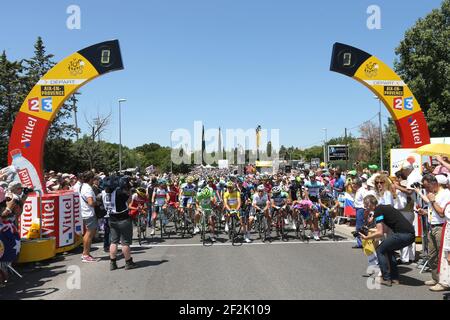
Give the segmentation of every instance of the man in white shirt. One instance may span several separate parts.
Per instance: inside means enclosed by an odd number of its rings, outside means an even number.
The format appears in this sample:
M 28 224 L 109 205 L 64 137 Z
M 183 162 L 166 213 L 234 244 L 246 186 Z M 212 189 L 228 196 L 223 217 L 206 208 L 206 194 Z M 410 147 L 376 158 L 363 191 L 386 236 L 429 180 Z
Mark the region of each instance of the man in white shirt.
M 441 246 L 442 231 L 444 223 L 446 222 L 444 208 L 450 201 L 450 190 L 442 187 L 438 182 L 435 176 L 431 174 L 426 174 L 422 180 L 423 186 L 427 193 L 426 197 L 428 201 L 429 206 L 428 210 L 420 209 L 419 212 L 420 215 L 428 215 L 429 222 L 431 226 L 431 229 L 428 235 L 429 239 L 429 266 L 432 270 L 432 280 L 426 281 L 425 284 L 431 286 L 430 291 L 444 291 L 450 289 L 439 282 L 439 275 L 437 271 L 438 267 L 439 250 Z
M 80 187 L 78 191 L 80 199 L 80 209 L 82 217 L 86 230 L 85 234 L 83 238 L 83 247 L 82 262 L 90 263 L 91 262 L 97 262 L 98 260 L 94 258 L 90 255 L 90 251 L 92 242 L 97 230 L 98 224 L 97 218 L 95 214 L 95 203 L 96 197 L 94 192 L 92 188 L 94 178 L 94 174 L 92 171 L 88 171 L 82 175 L 82 182 Z

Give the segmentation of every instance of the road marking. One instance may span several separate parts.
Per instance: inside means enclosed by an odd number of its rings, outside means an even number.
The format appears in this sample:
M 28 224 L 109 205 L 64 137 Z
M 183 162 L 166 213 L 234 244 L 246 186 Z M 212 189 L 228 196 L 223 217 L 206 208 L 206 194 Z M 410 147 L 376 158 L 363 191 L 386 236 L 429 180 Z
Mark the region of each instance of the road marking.
M 209 241 L 207 245 L 203 245 L 202 243 L 195 244 L 197 243 L 187 244 L 157 244 L 135 245 L 131 245 L 131 248 L 146 248 L 169 247 L 219 247 L 234 246 L 238 247 L 245 246 L 245 247 L 250 246 L 254 246 L 263 245 L 267 246 L 274 245 L 285 245 L 302 244 L 306 245 L 327 244 L 346 244 L 355 242 L 351 240 L 331 241 L 312 241 L 312 239 L 309 243 L 300 241 L 290 242 L 281 242 L 263 243 L 259 243 L 240 244 L 234 245 L 231 243 L 217 243 L 211 244 Z M 100 249 L 104 246 L 92 246 L 94 248 Z

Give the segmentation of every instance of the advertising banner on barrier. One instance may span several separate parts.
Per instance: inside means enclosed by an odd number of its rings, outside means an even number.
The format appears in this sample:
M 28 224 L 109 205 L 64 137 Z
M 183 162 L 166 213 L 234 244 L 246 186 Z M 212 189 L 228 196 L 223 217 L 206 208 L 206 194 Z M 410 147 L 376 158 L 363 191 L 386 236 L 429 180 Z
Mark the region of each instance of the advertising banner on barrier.
M 81 237 L 83 233 L 83 223 L 80 210 L 80 200 L 79 195 L 78 193 L 74 193 L 72 194 L 73 200 L 73 214 L 74 230 L 75 234 Z
M 58 230 L 59 228 L 59 208 L 58 195 L 45 195 L 42 200 L 42 227 L 41 225 L 42 231 L 42 237 L 46 238 L 51 237 L 55 237 L 58 244 L 59 236 Z
M 57 247 L 62 247 L 74 244 L 74 240 L 75 236 L 74 237 L 75 230 L 74 226 L 73 197 L 72 193 L 67 195 L 61 195 L 59 198 L 59 238 L 57 243 Z
M 23 207 L 23 211 L 21 216 L 20 219 L 20 237 L 23 238 L 27 238 L 31 228 L 33 221 L 39 219 L 38 213 L 39 211 L 39 205 L 38 198 L 34 196 L 29 196 L 26 200 Z

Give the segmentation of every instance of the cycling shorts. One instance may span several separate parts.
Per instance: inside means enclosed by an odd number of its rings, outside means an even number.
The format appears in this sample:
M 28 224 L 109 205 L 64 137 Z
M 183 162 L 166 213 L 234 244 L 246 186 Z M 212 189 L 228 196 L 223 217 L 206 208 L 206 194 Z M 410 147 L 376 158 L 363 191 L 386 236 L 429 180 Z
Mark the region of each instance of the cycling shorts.
M 185 197 L 187 198 L 182 198 L 181 205 L 182 208 L 187 207 L 188 204 L 195 204 L 195 201 L 193 197 Z

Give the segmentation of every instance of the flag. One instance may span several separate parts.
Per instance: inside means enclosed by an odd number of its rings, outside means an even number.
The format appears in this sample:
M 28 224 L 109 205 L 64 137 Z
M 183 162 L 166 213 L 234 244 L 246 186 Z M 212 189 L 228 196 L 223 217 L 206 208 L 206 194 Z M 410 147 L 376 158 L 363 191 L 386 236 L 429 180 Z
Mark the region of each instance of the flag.
M 347 193 L 345 193 L 344 200 L 345 200 L 344 205 L 344 216 L 349 217 L 356 217 L 356 210 L 354 206 L 354 201 L 353 196 Z
M 19 254 L 20 250 L 20 246 L 21 244 L 19 235 L 18 230 L 15 225 L 9 222 L 2 222 L 0 219 L 0 262 L 14 262 Z

